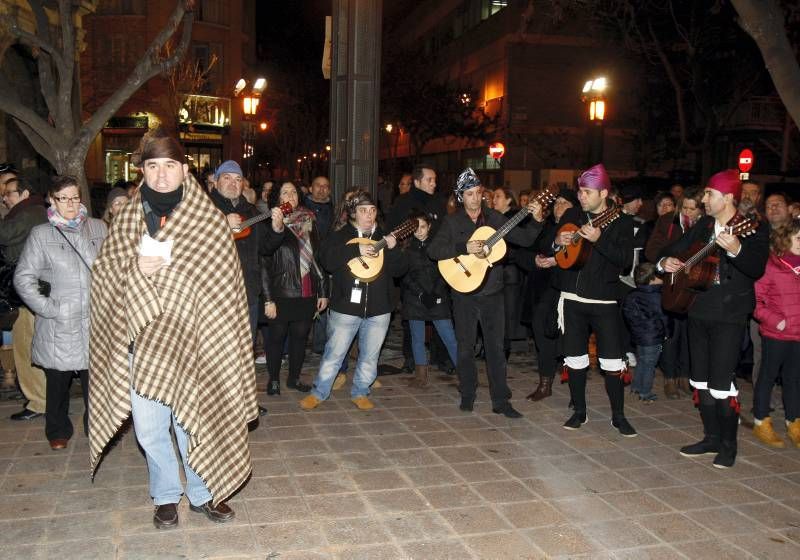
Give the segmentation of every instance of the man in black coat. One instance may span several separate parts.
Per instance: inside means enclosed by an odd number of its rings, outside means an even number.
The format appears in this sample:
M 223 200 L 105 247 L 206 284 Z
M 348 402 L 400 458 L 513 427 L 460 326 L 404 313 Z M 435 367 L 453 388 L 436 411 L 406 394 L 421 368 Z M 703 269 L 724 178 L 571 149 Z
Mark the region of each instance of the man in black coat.
M 563 336 L 563 349 L 574 413 L 562 427 L 569 430 L 577 430 L 587 421 L 586 378 L 590 362 L 588 352 L 588 337 L 590 330 L 597 336 L 597 353 L 612 413 L 612 424 L 624 437 L 635 437 L 637 433 L 627 420 L 624 413 L 624 376 L 627 371 L 623 358 L 625 351 L 625 336 L 618 300 L 622 292 L 620 276 L 623 269 L 631 265 L 633 253 L 633 224 L 631 216 L 623 213 L 605 228 L 595 227 L 592 222 L 601 214 L 611 208 L 608 195 L 612 187 L 605 166 L 598 164 L 585 171 L 578 179 L 578 196 L 580 207 L 567 210 L 560 223 L 571 223 L 579 227 L 578 233 L 585 243 L 590 243 L 591 252 L 585 264 L 581 268 L 555 269 L 555 283 L 560 292 L 559 307 L 559 326 Z M 561 233 L 553 240 L 556 254 L 572 245 L 572 233 Z
M 691 365 L 690 384 L 695 390 L 695 401 L 699 408 L 704 428 L 704 440 L 681 448 L 681 454 L 688 457 L 715 453 L 713 465 L 718 468 L 728 468 L 734 465 L 737 452 L 737 435 L 739 416 L 738 390 L 735 385 L 735 371 L 748 318 L 755 306 L 754 282 L 763 275 L 769 253 L 768 226 L 761 221 L 752 235 L 740 238 L 726 230 L 727 223 L 740 215 L 737 206 L 743 190 L 737 170 L 726 170 L 713 175 L 709 180 L 702 200 L 706 214 L 676 242 L 661 250 L 658 268 L 667 273 L 676 273 L 684 267 L 683 259 L 697 247 L 712 241 L 718 246 L 719 261 L 714 279 L 707 290 L 698 293 L 688 312 L 688 330 Z
M 472 411 L 477 389 L 477 371 L 473 354 L 473 348 L 479 323 L 483 334 L 493 412 L 512 418 L 523 416 L 510 405 L 511 392 L 506 381 L 506 363 L 503 347 L 505 321 L 503 287 L 503 265 L 499 262 L 488 269 L 483 285 L 470 294 L 453 291 L 454 318 L 458 349 L 457 369 L 461 395 L 460 410 Z M 481 226 L 490 226 L 496 230 L 502 227 L 507 220 L 502 214 L 482 205 L 483 186 L 471 168 L 467 168 L 458 178 L 455 194 L 463 206 L 454 213 L 444 218 L 428 249 L 428 255 L 435 260 L 451 259 L 463 254 L 472 254 L 487 257 L 491 248 L 481 240 L 469 241 L 472 234 Z M 534 243 L 541 230 L 543 218 L 541 204 L 534 202 L 527 207 L 534 217 L 523 227 L 510 230 L 506 236 L 509 241 L 520 246 L 528 246 Z

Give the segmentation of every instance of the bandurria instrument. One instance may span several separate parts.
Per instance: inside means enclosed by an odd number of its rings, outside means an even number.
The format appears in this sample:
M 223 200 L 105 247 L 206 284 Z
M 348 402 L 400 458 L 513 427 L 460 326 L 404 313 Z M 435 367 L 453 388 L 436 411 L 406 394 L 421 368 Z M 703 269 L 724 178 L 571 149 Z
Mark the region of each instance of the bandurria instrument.
M 488 268 L 505 256 L 507 248 L 503 237 L 525 218 L 529 213 L 527 206 L 521 209 L 496 231 L 488 226 L 479 227 L 472 235 L 468 241 L 484 240 L 484 246 L 489 248 L 488 256 L 482 257 L 472 254 L 466 254 L 438 261 L 438 267 L 441 274 L 450 286 L 457 291 L 464 293 L 469 293 L 479 288 L 483 282 Z M 543 208 L 548 205 L 557 198 L 559 189 L 554 185 L 550 185 L 535 195 L 532 200 L 541 204 Z
M 238 240 L 248 237 L 252 231 L 250 227 L 256 223 L 264 220 L 271 219 L 271 213 L 267 213 L 265 214 L 260 214 L 251 218 L 242 221 L 238 227 L 232 228 L 234 240 Z M 280 205 L 279 208 L 285 216 L 292 212 L 293 208 L 290 203 L 287 202 Z
M 571 223 L 567 223 L 560 227 L 556 235 L 557 240 L 562 233 L 568 233 L 572 234 L 571 243 L 563 247 L 555 253 L 556 262 L 561 269 L 577 269 L 583 267 L 588 260 L 592 250 L 592 243 L 584 239 L 578 232 L 581 226 Z M 614 205 L 608 208 L 596 217 L 590 220 L 589 224 L 597 228 L 603 229 L 609 225 L 621 215 L 621 206 Z
M 662 306 L 665 310 L 677 313 L 686 313 L 694 301 L 698 293 L 707 290 L 715 280 L 719 263 L 718 247 L 715 235 L 707 243 L 699 242 L 694 243 L 685 254 L 687 258 L 681 258 L 683 264 L 679 270 L 665 275 L 662 291 Z M 758 226 L 757 220 L 737 214 L 725 226 L 728 233 L 740 237 L 745 237 L 754 233 Z
M 348 262 L 348 266 L 352 274 L 362 282 L 368 283 L 377 278 L 382 269 L 384 261 L 384 254 L 383 250 L 387 244 L 385 237 L 377 241 L 369 238 L 353 238 L 347 242 L 347 245 L 353 244 L 366 245 L 373 245 L 376 252 L 376 257 L 368 257 L 360 255 L 352 259 Z M 418 220 L 414 219 L 409 219 L 404 222 L 389 234 L 399 241 L 409 236 L 420 226 Z

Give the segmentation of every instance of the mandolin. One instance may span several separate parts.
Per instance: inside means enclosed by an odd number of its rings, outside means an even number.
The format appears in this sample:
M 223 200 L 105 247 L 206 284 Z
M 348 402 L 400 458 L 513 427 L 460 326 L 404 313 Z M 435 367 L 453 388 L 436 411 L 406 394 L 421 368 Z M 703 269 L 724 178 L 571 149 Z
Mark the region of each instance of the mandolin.
M 681 259 L 684 263 L 679 270 L 665 275 L 662 291 L 662 306 L 665 310 L 677 313 L 687 313 L 698 293 L 705 291 L 714 283 L 719 262 L 718 246 L 714 235 L 707 243 L 697 242 L 693 244 Z M 738 237 L 745 237 L 753 234 L 757 229 L 759 224 L 756 219 L 737 214 L 726 225 L 727 232 Z
M 384 254 L 383 250 L 387 244 L 385 237 L 376 241 L 369 238 L 353 238 L 347 242 L 348 245 L 353 244 L 369 244 L 373 245 L 376 252 L 376 257 L 368 257 L 360 255 L 352 259 L 348 262 L 348 266 L 352 274 L 362 282 L 368 283 L 376 279 L 382 270 L 384 259 Z M 419 224 L 418 219 L 408 219 L 390 233 L 398 242 L 412 234 L 418 228 Z
M 469 293 L 479 288 L 483 282 L 488 268 L 505 256 L 507 248 L 503 239 L 507 233 L 522 221 L 529 213 L 527 206 L 521 209 L 497 230 L 487 226 L 480 227 L 470 236 L 470 241 L 479 240 L 484 241 L 484 246 L 489 247 L 489 254 L 483 258 L 473 254 L 466 254 L 438 261 L 438 268 L 443 277 L 452 288 L 463 293 Z M 557 186 L 551 185 L 535 195 L 532 200 L 540 203 L 543 209 L 557 198 L 559 190 Z
M 232 228 L 234 240 L 242 239 L 248 237 L 252 231 L 250 227 L 256 223 L 264 220 L 271 219 L 271 213 L 267 213 L 265 214 L 260 214 L 251 218 L 242 221 L 238 227 Z M 279 208 L 285 216 L 292 212 L 293 208 L 290 203 L 287 202 L 280 205 Z
M 556 239 L 563 233 L 572 233 L 571 243 L 563 247 L 555 253 L 556 262 L 561 269 L 577 269 L 583 267 L 588 260 L 592 250 L 592 243 L 583 238 L 578 232 L 581 226 L 571 223 L 567 223 L 560 227 L 556 235 Z M 621 206 L 614 205 L 608 208 L 596 217 L 590 220 L 590 224 L 597 228 L 604 229 L 618 218 L 621 214 Z

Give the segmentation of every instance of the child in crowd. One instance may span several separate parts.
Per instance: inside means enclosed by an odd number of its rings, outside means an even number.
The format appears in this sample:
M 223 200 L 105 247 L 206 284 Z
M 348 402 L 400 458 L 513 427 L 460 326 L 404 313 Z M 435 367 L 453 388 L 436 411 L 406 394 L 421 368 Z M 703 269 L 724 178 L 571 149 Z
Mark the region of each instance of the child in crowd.
M 634 278 L 637 288 L 626 296 L 622 307 L 623 315 L 629 330 L 632 342 L 636 348 L 637 364 L 631 390 L 639 395 L 639 399 L 647 403 L 655 401 L 657 397 L 653 390 L 655 371 L 662 349 L 662 344 L 669 332 L 668 319 L 661 306 L 661 292 L 663 280 L 656 275 L 655 265 L 651 263 L 642 263 L 635 269 Z

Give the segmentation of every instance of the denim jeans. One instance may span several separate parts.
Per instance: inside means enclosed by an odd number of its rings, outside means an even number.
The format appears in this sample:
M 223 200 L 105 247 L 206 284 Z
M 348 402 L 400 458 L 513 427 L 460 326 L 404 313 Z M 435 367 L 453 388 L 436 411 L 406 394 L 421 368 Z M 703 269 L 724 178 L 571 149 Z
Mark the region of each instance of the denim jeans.
M 188 437 L 177 421 L 170 408 L 158 402 L 144 398 L 131 389 L 132 413 L 137 440 L 145 453 L 149 472 L 149 489 L 155 505 L 178 503 L 183 492 L 170 429 L 171 425 L 176 438 L 183 463 L 186 480 L 186 495 L 192 505 L 200 506 L 211 500 L 212 496 L 202 479 L 190 468 L 187 460 L 188 454 Z
M 425 321 L 421 320 L 409 320 L 409 327 L 410 331 L 413 356 L 415 365 L 428 365 L 428 360 L 425 345 Z M 441 319 L 432 321 L 435 328 L 443 342 L 454 365 L 457 363 L 457 346 L 454 327 L 451 319 Z
M 313 389 L 311 394 L 324 401 L 330 394 L 331 388 L 354 338 L 358 335 L 359 350 L 351 392 L 352 398 L 369 395 L 369 388 L 377 376 L 377 361 L 390 323 L 391 313 L 366 318 L 338 313 L 331 309 L 328 320 L 328 338 Z
M 632 383 L 631 390 L 638 393 L 643 397 L 652 395 L 652 391 L 655 373 L 655 369 L 659 359 L 662 349 L 662 345 L 649 345 L 647 346 L 636 346 L 637 366 L 636 364 L 634 379 Z

